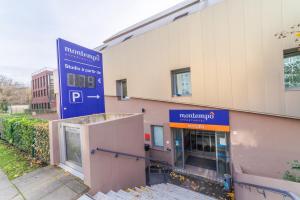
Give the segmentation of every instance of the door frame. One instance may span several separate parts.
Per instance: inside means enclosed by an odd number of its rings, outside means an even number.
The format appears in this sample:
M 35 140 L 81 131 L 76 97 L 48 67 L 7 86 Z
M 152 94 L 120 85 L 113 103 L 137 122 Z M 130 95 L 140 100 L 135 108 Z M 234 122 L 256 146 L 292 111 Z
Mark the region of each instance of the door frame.
M 184 144 L 183 129 L 181 128 L 171 128 L 172 140 L 173 145 L 174 147 L 174 151 L 173 155 L 174 159 L 173 162 L 173 166 L 176 167 L 176 162 L 177 158 L 176 154 L 177 152 L 176 147 L 176 143 L 174 130 L 177 129 L 179 132 L 180 130 L 181 141 L 181 145 L 182 149 L 181 147 L 182 155 L 182 166 L 183 164 L 182 168 L 180 167 L 177 168 L 185 169 L 185 159 Z
M 59 137 L 60 155 L 60 164 L 63 165 L 65 166 L 63 167 L 72 168 L 69 170 L 74 170 L 80 173 L 84 172 L 83 171 L 83 158 L 82 159 L 83 153 L 82 145 L 83 137 L 83 130 L 82 126 L 78 124 L 64 123 L 60 123 L 59 130 Z M 73 163 L 66 160 L 66 148 L 65 133 L 64 131 L 66 126 L 67 127 L 77 128 L 79 129 L 80 139 L 81 161 L 81 164 L 82 166 L 79 166 Z

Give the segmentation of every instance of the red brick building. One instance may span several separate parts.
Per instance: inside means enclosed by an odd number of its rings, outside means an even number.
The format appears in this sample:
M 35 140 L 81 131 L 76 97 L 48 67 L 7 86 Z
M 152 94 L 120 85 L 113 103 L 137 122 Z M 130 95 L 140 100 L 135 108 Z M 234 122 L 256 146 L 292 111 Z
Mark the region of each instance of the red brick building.
M 31 108 L 34 110 L 52 110 L 52 111 L 56 110 L 56 100 L 54 92 L 53 70 L 46 68 L 44 68 L 40 70 L 39 71 L 32 74 L 32 81 L 31 85 L 32 91 L 32 97 Z

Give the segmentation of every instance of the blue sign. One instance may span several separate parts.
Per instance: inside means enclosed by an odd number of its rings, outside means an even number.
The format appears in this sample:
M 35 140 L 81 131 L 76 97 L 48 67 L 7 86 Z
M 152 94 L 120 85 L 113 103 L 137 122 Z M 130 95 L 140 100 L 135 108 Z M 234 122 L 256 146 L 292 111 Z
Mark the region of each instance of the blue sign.
M 223 131 L 228 132 L 229 130 L 229 111 L 227 110 L 170 110 L 169 113 L 170 127 L 177 128 L 202 129 L 201 130 Z
M 60 100 L 60 111 L 61 119 L 94 114 L 105 112 L 104 98 L 103 75 L 102 55 L 101 53 L 58 38 L 57 41 L 58 65 Z

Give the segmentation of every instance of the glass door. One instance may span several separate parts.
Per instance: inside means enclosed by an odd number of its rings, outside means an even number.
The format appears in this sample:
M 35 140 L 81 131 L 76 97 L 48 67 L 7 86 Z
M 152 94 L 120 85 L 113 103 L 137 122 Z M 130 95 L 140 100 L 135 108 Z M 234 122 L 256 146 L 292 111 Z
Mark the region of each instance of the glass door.
M 230 174 L 230 166 L 229 162 L 230 162 L 229 152 L 228 137 L 228 133 L 224 132 L 216 132 L 216 150 L 217 168 L 217 172 L 220 177 L 223 177 L 225 173 L 226 174 Z
M 61 155 L 61 163 L 65 165 L 80 172 L 82 172 L 82 159 L 81 138 L 81 128 L 77 126 L 72 124 L 73 125 L 62 124 L 61 127 L 60 143 Z
M 174 146 L 175 148 L 174 155 L 174 159 L 175 163 L 174 163 L 176 167 L 184 169 L 184 152 L 183 135 L 183 129 L 174 129 L 176 128 L 172 129 L 173 135 Z

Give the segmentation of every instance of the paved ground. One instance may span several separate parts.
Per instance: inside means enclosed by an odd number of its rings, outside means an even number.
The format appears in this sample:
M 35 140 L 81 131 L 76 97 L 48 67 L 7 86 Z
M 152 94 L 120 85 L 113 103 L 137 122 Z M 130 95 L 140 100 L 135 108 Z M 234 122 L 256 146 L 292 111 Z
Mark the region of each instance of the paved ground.
M 15 187 L 8 179 L 6 175 L 0 170 L 0 200 L 21 200 L 24 198 L 19 194 L 18 190 Z
M 51 166 L 41 168 L 33 172 L 29 173 L 10 182 L 8 180 L 4 174 L 0 172 L 0 200 L 36 200 L 71 200 L 76 199 L 88 190 L 88 187 L 84 185 L 82 181 L 76 177 L 75 177 L 59 168 Z M 5 188 L 4 190 L 1 188 Z

